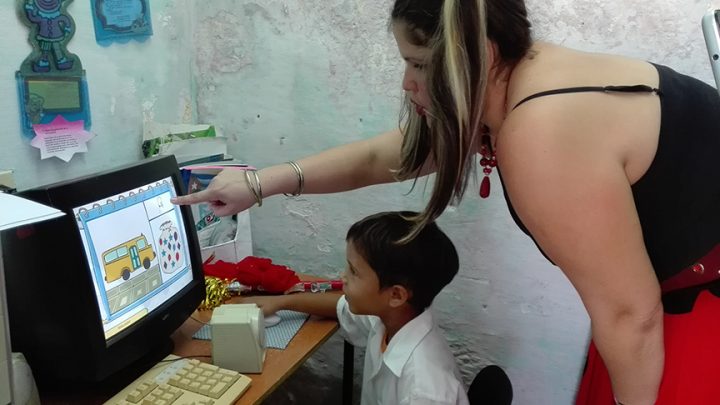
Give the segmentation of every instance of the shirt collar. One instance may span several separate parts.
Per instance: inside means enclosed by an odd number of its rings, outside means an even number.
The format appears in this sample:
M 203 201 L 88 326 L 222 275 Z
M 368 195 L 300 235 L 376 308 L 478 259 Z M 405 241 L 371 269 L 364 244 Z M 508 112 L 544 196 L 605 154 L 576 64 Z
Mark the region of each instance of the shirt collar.
M 388 368 L 398 377 L 400 376 L 403 368 L 409 359 L 415 349 L 434 326 L 432 314 L 430 310 L 426 309 L 423 313 L 413 319 L 401 328 L 392 338 L 383 354 L 383 361 Z

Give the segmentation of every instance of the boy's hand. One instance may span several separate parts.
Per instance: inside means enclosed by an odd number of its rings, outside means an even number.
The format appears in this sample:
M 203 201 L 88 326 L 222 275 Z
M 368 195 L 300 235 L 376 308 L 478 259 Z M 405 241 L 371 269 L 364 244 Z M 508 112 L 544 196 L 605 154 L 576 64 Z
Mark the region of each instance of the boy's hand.
M 327 292 L 325 293 L 299 293 L 286 295 L 268 296 L 254 296 L 243 298 L 242 303 L 254 303 L 260 307 L 266 316 L 273 314 L 280 310 L 288 310 L 310 314 L 328 318 L 337 318 L 337 314 L 336 309 L 338 300 L 343 295 L 333 292 Z
M 288 296 L 255 296 L 251 297 L 243 298 L 242 303 L 255 303 L 258 307 L 262 309 L 264 315 L 268 316 L 277 312 L 277 311 L 285 309 L 284 301 Z

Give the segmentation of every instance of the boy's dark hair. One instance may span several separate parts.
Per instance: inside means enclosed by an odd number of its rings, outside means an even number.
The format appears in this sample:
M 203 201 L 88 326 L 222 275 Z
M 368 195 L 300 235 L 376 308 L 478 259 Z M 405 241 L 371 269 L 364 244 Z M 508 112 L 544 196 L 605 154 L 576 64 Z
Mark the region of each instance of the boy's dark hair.
M 353 224 L 348 231 L 346 241 L 352 243 L 354 247 L 376 273 L 378 277 L 381 289 L 396 285 L 402 285 L 411 292 L 408 303 L 419 313 L 429 306 L 435 297 L 453 278 L 458 273 L 459 259 L 454 245 L 444 232 L 433 222 L 427 223 L 412 240 L 402 243 L 398 243 L 416 224 L 411 219 L 418 213 L 409 211 L 401 212 L 384 212 L 369 216 Z

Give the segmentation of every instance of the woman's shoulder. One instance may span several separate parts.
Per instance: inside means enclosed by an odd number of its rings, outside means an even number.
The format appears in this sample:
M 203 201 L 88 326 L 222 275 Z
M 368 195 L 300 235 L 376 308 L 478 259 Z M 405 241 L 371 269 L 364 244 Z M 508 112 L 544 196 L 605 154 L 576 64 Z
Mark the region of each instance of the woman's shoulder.
M 530 154 L 538 148 L 548 150 L 551 145 L 563 145 L 552 149 L 557 153 L 566 155 L 554 156 L 560 160 L 585 154 L 595 156 L 604 152 L 615 161 L 640 161 L 634 158 L 641 155 L 643 163 L 651 155 L 659 133 L 660 111 L 658 97 L 650 91 L 641 90 L 657 88 L 659 84 L 658 70 L 651 64 L 644 61 L 611 55 L 583 52 L 548 44 L 541 43 L 533 47 L 533 54 L 520 63 L 512 73 L 508 86 L 506 110 L 507 114 L 498 138 L 498 160 L 504 167 L 516 160 L 506 154 Z M 632 86 L 643 85 L 635 94 L 608 94 L 603 88 L 607 86 Z
M 544 42 L 536 42 L 526 56 L 514 68 L 509 78 L 507 100 L 508 110 L 512 109 L 515 105 L 528 96 L 545 91 L 577 87 L 632 85 L 644 85 L 657 88 L 659 81 L 657 69 L 647 61 L 611 54 L 583 51 Z

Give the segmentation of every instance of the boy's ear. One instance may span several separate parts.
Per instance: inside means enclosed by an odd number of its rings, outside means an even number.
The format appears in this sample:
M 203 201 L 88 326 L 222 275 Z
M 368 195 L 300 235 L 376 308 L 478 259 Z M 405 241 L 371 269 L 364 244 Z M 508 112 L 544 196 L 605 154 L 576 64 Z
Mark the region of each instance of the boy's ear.
M 389 292 L 390 296 L 389 303 L 392 308 L 397 308 L 406 303 L 410 298 L 412 294 L 408 289 L 401 285 L 392 285 Z

